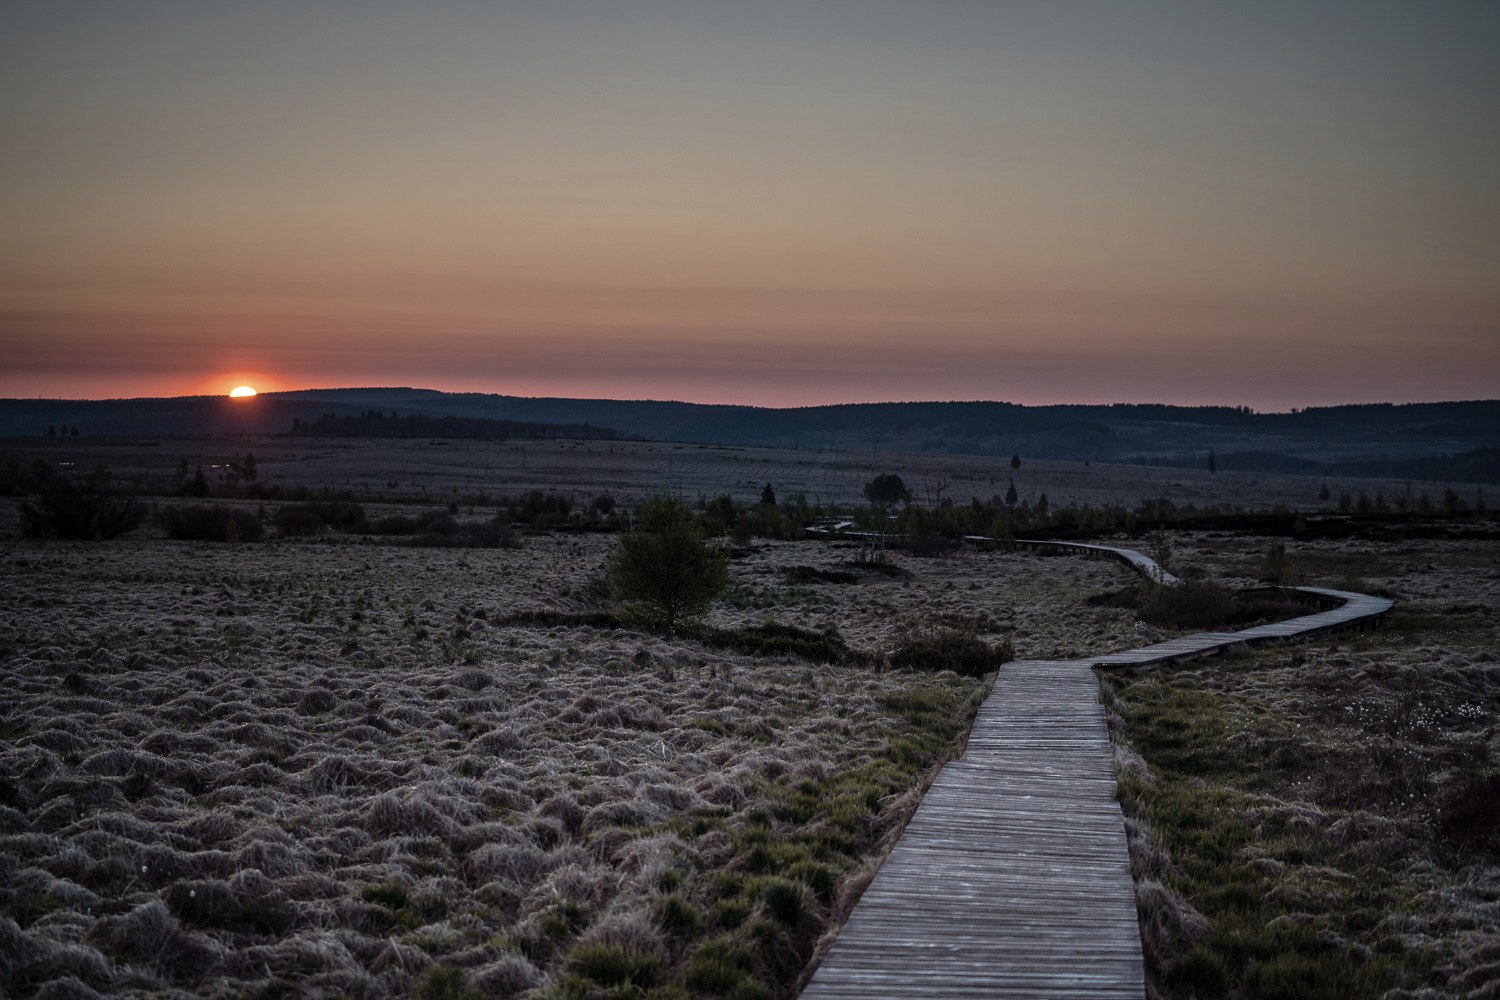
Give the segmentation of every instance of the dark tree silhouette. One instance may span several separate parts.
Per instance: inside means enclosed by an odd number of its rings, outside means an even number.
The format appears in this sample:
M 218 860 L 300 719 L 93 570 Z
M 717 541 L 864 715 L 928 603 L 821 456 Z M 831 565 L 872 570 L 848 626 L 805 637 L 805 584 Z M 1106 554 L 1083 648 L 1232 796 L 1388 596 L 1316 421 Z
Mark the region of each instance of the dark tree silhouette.
M 895 474 L 881 474 L 864 486 L 864 495 L 871 504 L 882 507 L 887 507 L 899 503 L 905 503 L 911 499 L 912 494 L 900 476 Z
M 768 481 L 764 487 L 761 496 L 761 503 L 767 506 L 776 506 L 776 496 L 772 486 Z
M 1013 470 L 1019 469 L 1021 465 L 1021 460 L 1018 454 L 1013 454 L 1013 455 L 1010 461 L 1010 465 Z

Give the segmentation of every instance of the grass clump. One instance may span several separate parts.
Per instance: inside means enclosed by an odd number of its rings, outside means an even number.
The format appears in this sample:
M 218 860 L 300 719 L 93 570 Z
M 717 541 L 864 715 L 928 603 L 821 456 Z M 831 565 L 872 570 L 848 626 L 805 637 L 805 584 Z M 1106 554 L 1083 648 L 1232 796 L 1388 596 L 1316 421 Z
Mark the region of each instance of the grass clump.
M 716 938 L 702 943 L 690 956 L 684 976 L 684 985 L 698 995 L 727 998 L 731 1000 L 769 1000 L 774 996 L 774 992 L 756 978 L 757 955 L 753 947 L 736 938 Z
M 463 970 L 455 967 L 438 965 L 430 967 L 418 981 L 412 992 L 413 1000 L 484 1000 L 487 994 L 469 982 Z
M 686 995 L 669 983 L 669 967 L 661 955 L 616 943 L 593 942 L 576 945 L 568 954 L 564 963 L 565 975 L 555 990 L 547 995 L 558 1000 L 686 1000 Z

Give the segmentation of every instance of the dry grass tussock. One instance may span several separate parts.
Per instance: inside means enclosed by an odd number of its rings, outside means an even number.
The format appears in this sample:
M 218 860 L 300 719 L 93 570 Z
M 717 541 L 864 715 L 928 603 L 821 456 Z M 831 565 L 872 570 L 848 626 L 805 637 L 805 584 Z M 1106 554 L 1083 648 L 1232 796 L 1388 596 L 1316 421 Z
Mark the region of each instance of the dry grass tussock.
M 17 996 L 282 995 L 285 991 L 360 996 L 785 996 L 888 834 L 905 822 L 923 776 L 953 751 L 983 690 L 979 679 L 737 654 L 652 634 L 578 625 L 496 625 L 519 612 L 587 612 L 613 539 L 540 536 L 517 550 L 425 550 L 287 540 L 250 546 L 140 539 L 81 545 L 26 540 L 6 545 L 0 596 L 0 993 Z M 771 621 L 839 632 L 850 645 L 879 654 L 896 646 L 903 616 L 963 616 L 989 641 L 1010 637 L 1023 655 L 1119 647 L 1118 610 L 1089 608 L 1054 630 L 1056 604 L 1118 582 L 1122 571 L 1106 564 L 977 553 L 910 563 L 910 577 L 788 583 L 786 567 L 811 563 L 837 573 L 853 552 L 817 544 L 759 546 L 733 566 L 735 600 L 715 611 L 710 624 L 725 629 Z
M 1484 542 L 1396 545 L 1347 541 L 1287 546 L 1308 583 L 1391 594 L 1401 599 L 1386 628 L 1109 679 L 1105 687 L 1123 743 L 1118 768 L 1140 895 L 1142 925 L 1155 996 L 1486 997 L 1500 994 L 1500 629 L 1500 544 Z M 1251 583 L 1266 541 L 1223 536 L 1174 539 L 1180 564 L 1199 566 L 1228 581 Z

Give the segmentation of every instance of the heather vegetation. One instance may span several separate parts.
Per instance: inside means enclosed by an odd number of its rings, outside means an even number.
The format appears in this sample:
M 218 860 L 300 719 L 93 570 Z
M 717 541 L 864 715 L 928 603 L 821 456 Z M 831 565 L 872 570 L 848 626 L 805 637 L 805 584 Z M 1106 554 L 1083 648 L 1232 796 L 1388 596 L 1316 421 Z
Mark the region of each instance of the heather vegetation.
M 856 566 L 852 543 L 756 543 L 729 563 L 730 589 L 697 629 L 672 635 L 621 625 L 602 582 L 616 535 L 532 534 L 515 549 L 395 549 L 330 532 L 240 544 L 174 540 L 150 533 L 89 545 L 14 540 L 0 585 L 0 668 L 8 695 L 0 719 L 0 989 L 9 995 L 312 994 L 379 996 L 791 996 L 819 942 L 837 925 L 915 804 L 924 779 L 960 745 L 985 682 L 1006 643 L 1038 653 L 1110 647 L 1124 611 L 1086 608 L 1062 631 L 1052 627 L 1055 600 L 1078 601 L 1118 577 L 1110 565 L 966 550 L 938 565 L 893 552 L 881 569 Z M 965 637 L 959 658 L 897 664 L 912 621 L 930 619 Z
M 1500 552 L 1493 543 L 1397 545 L 1344 542 L 1298 547 L 1294 558 L 1307 576 L 1328 585 L 1393 594 L 1401 601 L 1387 628 L 1164 669 L 1107 677 L 1106 697 L 1116 717 L 1122 804 L 1127 814 L 1153 993 L 1167 997 L 1483 997 L 1500 987 L 1500 795 L 1495 725 L 1500 706 Z M 1266 552 L 1246 539 L 1195 539 L 1180 557 L 1234 579 L 1254 578 Z

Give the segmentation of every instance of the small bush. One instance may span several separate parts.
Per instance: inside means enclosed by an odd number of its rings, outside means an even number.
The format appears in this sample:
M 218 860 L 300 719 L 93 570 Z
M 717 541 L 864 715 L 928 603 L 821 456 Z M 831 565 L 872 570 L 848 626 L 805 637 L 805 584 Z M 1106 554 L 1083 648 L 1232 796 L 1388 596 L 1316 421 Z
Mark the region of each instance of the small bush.
M 1290 585 L 1297 582 L 1299 575 L 1294 568 L 1286 550 L 1285 542 L 1272 542 L 1263 554 L 1259 570 L 1259 580 L 1281 585 Z
M 937 534 L 925 533 L 911 535 L 904 541 L 904 549 L 911 555 L 924 558 L 936 558 L 950 555 L 958 549 L 960 542 L 956 539 Z
M 1141 600 L 1139 616 L 1143 621 L 1160 627 L 1178 629 L 1209 629 L 1222 626 L 1230 620 L 1236 604 L 1233 594 L 1223 587 L 1210 581 L 1187 581 L 1175 586 L 1157 586 L 1149 588 Z
M 235 539 L 245 542 L 258 542 L 264 537 L 264 527 L 252 512 L 208 505 L 164 508 L 157 517 L 160 525 L 172 539 L 195 541 L 228 541 Z
M 807 565 L 799 565 L 783 568 L 780 573 L 791 583 L 816 583 L 853 584 L 858 582 L 859 578 L 855 573 L 841 570 L 829 570 Z
M 89 540 L 114 538 L 136 527 L 144 519 L 145 509 L 136 499 L 109 492 L 107 471 L 101 467 L 80 482 L 50 474 L 42 486 L 36 501 L 23 503 L 20 507 L 24 533 L 29 537 Z
M 1464 852 L 1484 852 L 1500 855 L 1500 772 L 1472 776 L 1460 782 L 1446 797 L 1438 812 L 1438 829 L 1445 840 L 1454 847 Z
M 935 672 L 949 670 L 964 676 L 978 677 L 987 674 L 1015 656 L 1008 640 L 994 647 L 979 638 L 974 630 L 947 625 L 927 624 L 912 630 L 904 641 L 893 650 L 889 661 L 897 668 Z
M 712 648 L 726 649 L 757 656 L 793 655 L 812 662 L 841 664 L 864 662 L 868 659 L 850 648 L 836 631 L 818 632 L 773 622 L 768 622 L 732 630 L 704 631 L 699 637 L 704 644 Z
M 357 533 L 365 531 L 368 525 L 364 511 L 360 504 L 350 501 L 309 501 L 309 502 L 285 506 L 279 509 L 276 516 L 276 523 L 280 528 L 280 519 L 286 514 L 310 514 L 316 516 L 329 527 L 336 531 Z
M 708 544 L 702 527 L 690 507 L 672 498 L 656 498 L 645 503 L 636 513 L 636 528 L 620 538 L 619 549 L 610 564 L 610 581 L 613 594 L 631 614 L 646 623 L 671 629 L 681 622 L 701 617 L 728 584 L 727 555 Z
M 309 511 L 283 508 L 274 516 L 273 523 L 282 537 L 311 537 L 329 530 L 326 522 L 316 514 Z

